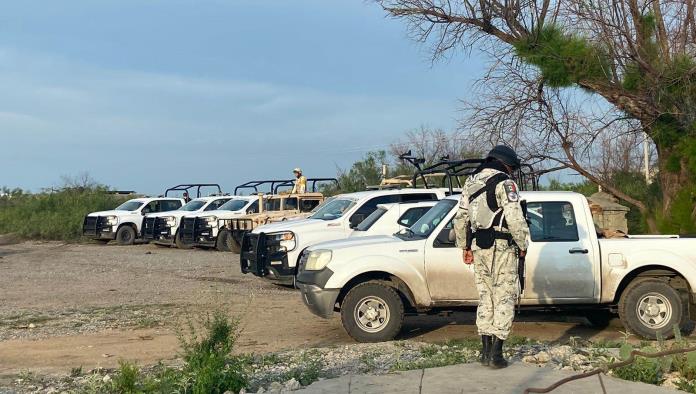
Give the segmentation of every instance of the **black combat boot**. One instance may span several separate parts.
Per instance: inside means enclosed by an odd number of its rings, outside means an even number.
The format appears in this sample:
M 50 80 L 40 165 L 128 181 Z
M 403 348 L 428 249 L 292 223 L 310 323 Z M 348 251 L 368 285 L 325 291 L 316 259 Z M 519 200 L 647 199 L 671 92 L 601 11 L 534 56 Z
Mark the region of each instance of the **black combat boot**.
M 504 359 L 503 354 L 503 345 L 504 341 L 493 335 L 492 340 L 490 362 L 490 367 L 497 369 L 504 368 L 508 366 L 508 362 Z
M 480 363 L 485 366 L 488 366 L 490 362 L 492 345 L 492 337 L 488 335 L 482 335 L 482 348 L 480 356 Z

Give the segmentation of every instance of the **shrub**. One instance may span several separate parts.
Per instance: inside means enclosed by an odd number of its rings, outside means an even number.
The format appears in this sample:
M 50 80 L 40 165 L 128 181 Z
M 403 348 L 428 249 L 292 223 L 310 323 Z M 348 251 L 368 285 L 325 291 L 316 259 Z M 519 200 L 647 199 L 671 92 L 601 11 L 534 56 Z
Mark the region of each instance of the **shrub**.
M 101 186 L 89 186 L 85 187 L 70 187 L 33 194 L 27 193 L 17 189 L 13 190 L 4 189 L 0 197 L 0 234 L 12 233 L 27 239 L 54 240 L 72 241 L 77 240 L 81 237 L 83 219 L 86 214 L 92 212 L 112 209 L 124 201 L 124 197 L 108 193 L 108 188 Z
M 189 324 L 189 332 L 187 336 L 180 333 L 179 337 L 182 349 L 182 354 L 185 364 L 182 372 L 185 380 L 184 393 L 223 393 L 228 390 L 237 392 L 246 386 L 248 382 L 246 371 L 246 358 L 231 355 L 237 336 L 238 323 L 230 319 L 221 311 L 217 311 L 212 316 L 207 316 L 203 325 L 206 330 L 206 335 L 199 337 L 198 333 L 193 324 Z

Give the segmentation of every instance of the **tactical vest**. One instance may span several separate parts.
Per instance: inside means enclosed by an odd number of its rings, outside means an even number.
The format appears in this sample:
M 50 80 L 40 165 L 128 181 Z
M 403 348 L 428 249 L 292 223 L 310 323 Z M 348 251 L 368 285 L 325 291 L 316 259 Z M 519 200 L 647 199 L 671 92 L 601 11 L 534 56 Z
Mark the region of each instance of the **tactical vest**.
M 474 239 L 476 239 L 476 245 L 482 249 L 490 249 L 494 244 L 496 239 L 503 239 L 512 242 L 512 237 L 510 233 L 501 231 L 503 229 L 507 229 L 507 224 L 503 215 L 503 211 L 497 202 L 496 189 L 498 184 L 510 179 L 509 175 L 501 172 L 487 179 L 484 186 L 469 195 L 468 201 L 470 209 L 470 213 L 476 217 L 470 217 L 470 222 L 467 228 L 467 248 L 470 248 Z M 476 209 L 471 209 L 472 203 L 484 193 L 486 194 L 485 199 L 485 205 L 482 201 L 475 205 Z M 496 231 L 496 226 L 500 229 Z

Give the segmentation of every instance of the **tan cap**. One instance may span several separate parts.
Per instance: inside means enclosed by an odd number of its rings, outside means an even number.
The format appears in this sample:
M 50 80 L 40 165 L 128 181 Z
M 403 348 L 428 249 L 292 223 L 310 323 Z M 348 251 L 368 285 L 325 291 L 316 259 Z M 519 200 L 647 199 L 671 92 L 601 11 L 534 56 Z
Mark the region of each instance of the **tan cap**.
M 298 173 L 302 173 L 302 172 L 301 168 L 297 167 L 299 168 L 295 168 L 293 171 L 295 174 L 295 172 Z

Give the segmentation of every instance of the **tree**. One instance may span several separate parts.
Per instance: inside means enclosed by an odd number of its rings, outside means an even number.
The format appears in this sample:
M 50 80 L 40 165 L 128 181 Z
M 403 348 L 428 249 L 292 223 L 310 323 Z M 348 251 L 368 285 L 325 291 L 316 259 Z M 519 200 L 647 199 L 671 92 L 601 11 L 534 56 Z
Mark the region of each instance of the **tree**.
M 693 231 L 696 217 L 696 54 L 696 0 L 557 0 L 503 1 L 497 0 L 377 0 L 392 17 L 406 20 L 415 39 L 432 44 L 434 60 L 460 49 L 480 48 L 493 56 L 495 71 L 502 60 L 531 83 L 519 87 L 519 100 L 538 103 L 539 121 L 549 127 L 560 126 L 550 133 L 565 134 L 565 145 L 552 146 L 559 139 L 545 139 L 547 148 L 561 148 L 565 157 L 564 162 L 620 198 L 630 197 L 595 176 L 584 167 L 576 154 L 581 152 L 588 157 L 593 149 L 582 146 L 584 136 L 595 136 L 586 142 L 594 142 L 599 136 L 610 135 L 647 133 L 656 147 L 660 196 L 651 208 L 645 201 L 630 201 L 653 218 L 653 227 L 666 231 Z M 607 110 L 605 116 L 595 119 L 583 119 L 576 116 L 581 108 L 568 97 L 569 91 L 581 96 L 584 92 L 603 99 L 598 106 Z M 583 136 L 576 135 L 576 127 L 583 131 Z M 518 137 L 527 138 L 528 131 Z
M 386 151 L 374 151 L 366 153 L 362 160 L 355 162 L 348 171 L 339 169 L 338 174 L 338 180 L 342 192 L 352 192 L 364 190 L 368 186 L 380 184 L 382 177 L 382 165 L 387 163 L 387 158 Z

